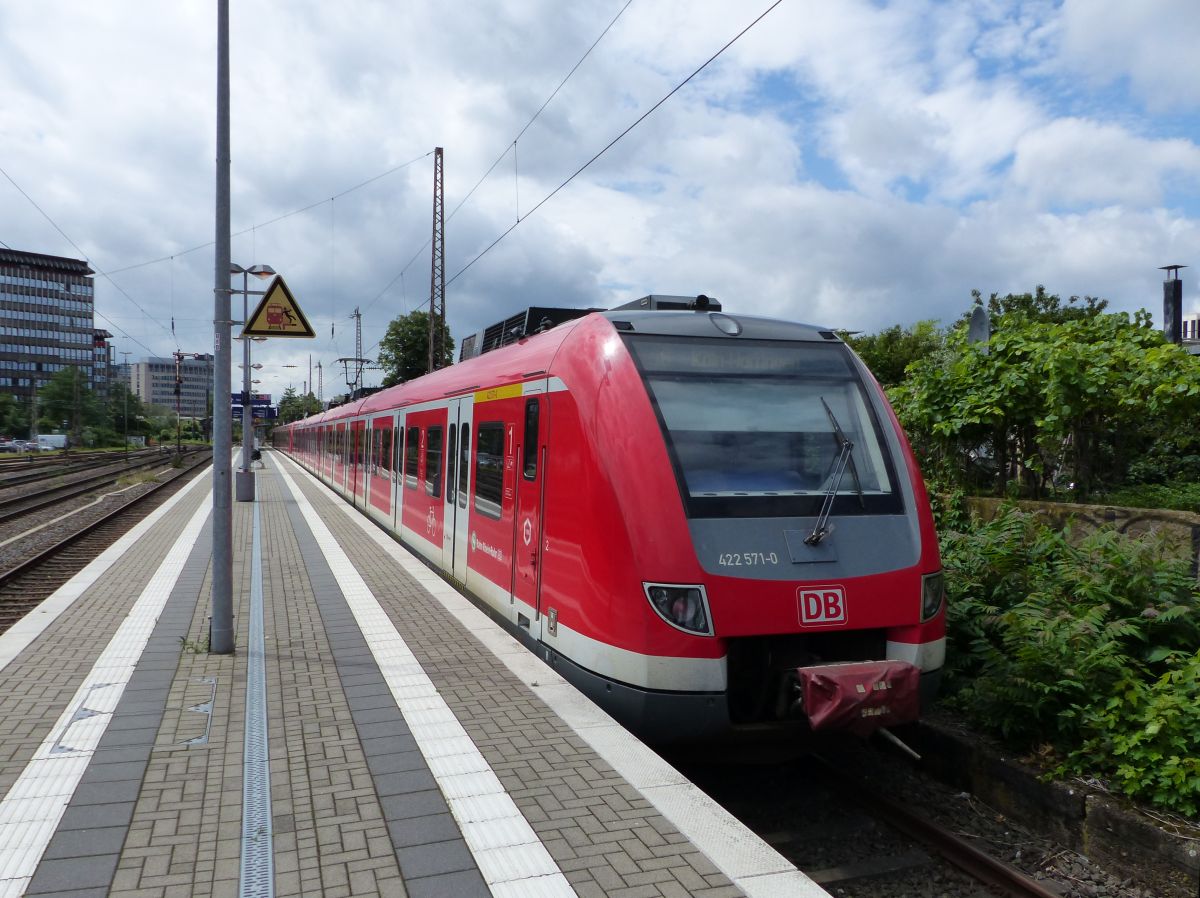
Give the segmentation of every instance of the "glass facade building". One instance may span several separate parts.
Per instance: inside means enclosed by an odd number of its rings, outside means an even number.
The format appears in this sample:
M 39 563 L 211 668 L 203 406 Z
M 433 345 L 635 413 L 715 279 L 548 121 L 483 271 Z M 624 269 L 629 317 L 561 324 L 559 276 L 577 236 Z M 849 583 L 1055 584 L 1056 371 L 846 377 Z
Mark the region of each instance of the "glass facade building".
M 107 346 L 107 336 L 99 338 L 94 326 L 94 295 L 93 272 L 85 261 L 0 248 L 0 389 L 25 401 L 57 373 L 67 367 L 79 367 L 87 377 L 87 382 L 95 386 L 94 368 L 99 357 L 108 358 L 108 350 L 97 347 L 98 338 Z M 108 367 L 106 363 L 102 381 L 107 385 Z

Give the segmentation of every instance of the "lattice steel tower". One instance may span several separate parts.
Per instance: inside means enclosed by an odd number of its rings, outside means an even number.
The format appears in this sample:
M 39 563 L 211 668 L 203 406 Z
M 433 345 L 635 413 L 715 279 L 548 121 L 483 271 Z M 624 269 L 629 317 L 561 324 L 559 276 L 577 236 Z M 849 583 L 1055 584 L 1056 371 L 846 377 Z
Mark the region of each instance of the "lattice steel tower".
M 433 226 L 429 328 L 428 371 L 432 372 L 441 365 L 446 352 L 445 291 L 444 247 L 443 148 L 436 147 L 434 157 Z

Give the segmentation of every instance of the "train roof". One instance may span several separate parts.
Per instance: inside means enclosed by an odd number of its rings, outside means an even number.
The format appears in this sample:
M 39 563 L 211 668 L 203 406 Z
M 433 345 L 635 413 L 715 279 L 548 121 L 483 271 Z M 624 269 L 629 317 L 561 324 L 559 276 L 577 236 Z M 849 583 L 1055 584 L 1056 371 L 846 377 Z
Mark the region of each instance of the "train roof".
M 308 426 L 376 412 L 390 411 L 397 406 L 423 403 L 466 393 L 499 383 L 519 381 L 547 373 L 559 348 L 575 328 L 594 318 L 605 318 L 618 332 L 699 337 L 732 336 L 731 327 L 743 339 L 790 340 L 806 342 L 842 342 L 834 331 L 820 326 L 761 317 L 711 311 L 650 311 L 626 308 L 589 313 L 584 317 L 566 321 L 546 331 L 530 335 L 496 350 L 464 360 L 435 372 L 335 407 L 297 423 Z
M 617 331 L 625 332 L 702 337 L 733 336 L 722 322 L 733 322 L 738 326 L 737 336 L 747 339 L 775 339 L 820 342 L 841 341 L 831 328 L 777 319 L 720 312 L 676 311 L 641 311 L 622 309 L 615 309 L 599 314 L 612 322 Z

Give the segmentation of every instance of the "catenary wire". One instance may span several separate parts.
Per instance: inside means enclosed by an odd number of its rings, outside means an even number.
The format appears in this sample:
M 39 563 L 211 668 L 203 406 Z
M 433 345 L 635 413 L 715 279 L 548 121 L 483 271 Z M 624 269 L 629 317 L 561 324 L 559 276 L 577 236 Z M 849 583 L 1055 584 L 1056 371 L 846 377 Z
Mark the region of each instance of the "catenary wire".
M 720 56 L 778 6 L 784 0 L 777 0 L 772 4 L 682 81 L 673 88 L 576 171 L 528 211 L 523 217 L 508 228 L 461 269 L 446 281 L 446 286 L 450 285 L 534 213 L 640 124 L 664 103 Z M 427 299 L 415 305 L 414 311 L 428 305 L 431 300 Z M 376 341 L 369 349 L 373 349 L 380 344 Z
M 123 289 L 96 263 L 87 255 L 54 220 L 7 172 L 4 168 L 0 166 L 0 172 L 76 251 L 79 255 L 140 311 L 168 333 L 171 333 L 161 322 L 155 319 Z M 158 355 L 142 342 L 131 335 L 109 318 L 98 311 L 93 296 L 93 315 L 97 315 L 128 339 L 145 349 L 152 356 Z
M 524 217 L 515 222 L 462 268 L 446 281 L 447 287 L 456 280 L 542 206 L 546 203 L 653 113 L 674 94 L 689 82 L 778 6 L 783 0 L 776 1 L 688 76 L 665 95 L 602 149 L 527 212 Z
M 434 151 L 430 150 L 420 156 L 371 177 L 327 198 L 315 201 L 307 205 L 233 233 L 230 237 L 238 237 L 253 232 L 258 228 L 263 228 L 311 210 L 328 202 L 332 202 L 374 182 L 414 164 L 431 155 Z M 160 263 L 213 246 L 215 242 L 210 241 L 170 255 L 138 263 L 113 270 L 110 274 L 117 274 Z
M 511 151 L 515 152 L 516 143 L 541 114 L 621 17 L 634 0 L 628 0 L 583 54 L 567 74 L 486 171 L 447 215 L 445 221 L 449 222 L 454 216 L 470 199 L 473 195 Z M 423 243 L 403 267 L 397 276 L 392 278 L 380 292 L 362 307 L 364 312 L 385 295 L 391 288 L 417 260 L 431 244 L 432 237 Z

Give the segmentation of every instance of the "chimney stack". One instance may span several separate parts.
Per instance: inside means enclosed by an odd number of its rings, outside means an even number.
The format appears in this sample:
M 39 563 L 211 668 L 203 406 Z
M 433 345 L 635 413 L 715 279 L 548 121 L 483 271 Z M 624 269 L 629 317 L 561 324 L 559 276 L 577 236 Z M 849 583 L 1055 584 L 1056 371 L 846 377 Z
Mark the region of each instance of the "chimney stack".
M 1169 342 L 1181 344 L 1183 339 L 1182 328 L 1182 310 L 1183 306 L 1182 291 L 1182 283 L 1178 276 L 1178 271 L 1187 265 L 1168 265 L 1160 268 L 1168 273 L 1167 278 L 1163 283 L 1163 323 L 1162 327 L 1164 335 Z

